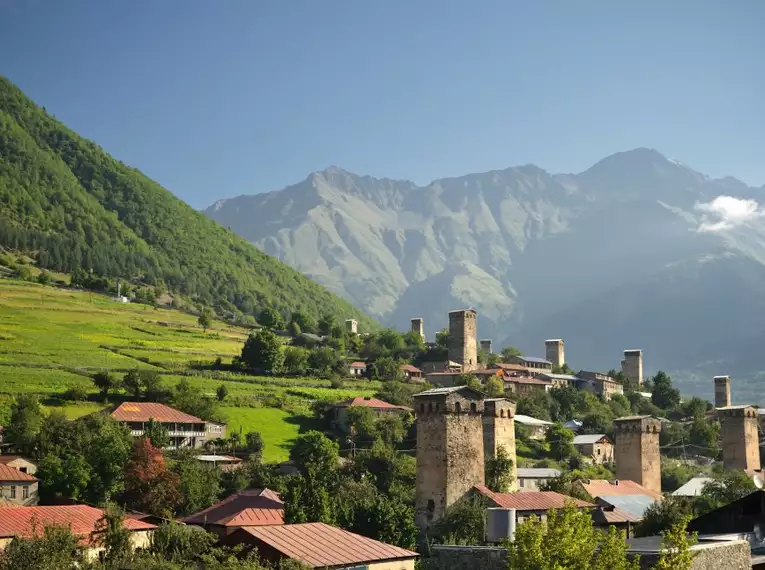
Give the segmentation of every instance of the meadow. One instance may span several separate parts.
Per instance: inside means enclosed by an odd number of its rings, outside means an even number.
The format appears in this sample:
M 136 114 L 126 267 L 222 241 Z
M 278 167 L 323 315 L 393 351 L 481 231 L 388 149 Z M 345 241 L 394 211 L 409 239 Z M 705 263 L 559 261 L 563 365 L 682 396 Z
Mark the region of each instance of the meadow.
M 333 388 L 328 380 L 312 378 L 263 377 L 208 369 L 219 358 L 225 364 L 238 354 L 249 333 L 248 329 L 217 321 L 205 332 L 199 325 L 195 316 L 180 311 L 114 301 L 108 296 L 0 278 L 0 425 L 8 419 L 9 404 L 14 394 L 38 393 L 47 409 L 61 409 L 70 419 L 102 409 L 106 405 L 96 401 L 96 391 L 89 376 L 104 368 L 119 376 L 135 368 L 156 370 L 170 387 L 184 379 L 207 394 L 214 395 L 219 385 L 224 384 L 234 405 L 223 405 L 221 411 L 228 420 L 230 430 L 259 431 L 264 438 L 266 460 L 284 460 L 288 454 L 288 446 L 308 419 L 309 402 L 313 400 L 337 401 L 357 396 L 372 396 L 380 385 L 376 382 L 348 381 L 340 388 Z M 89 393 L 91 402 L 65 402 L 60 397 L 73 386 L 83 388 Z

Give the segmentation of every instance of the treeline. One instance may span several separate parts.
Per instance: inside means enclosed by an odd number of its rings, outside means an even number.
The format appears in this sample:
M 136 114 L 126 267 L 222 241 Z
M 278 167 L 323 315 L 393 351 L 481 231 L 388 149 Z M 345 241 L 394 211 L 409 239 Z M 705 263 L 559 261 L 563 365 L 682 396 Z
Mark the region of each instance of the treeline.
M 160 284 L 203 305 L 212 306 L 223 318 L 253 314 L 269 306 L 285 314 L 297 309 L 317 318 L 325 312 L 344 319 L 354 316 L 372 329 L 374 323 L 353 307 L 304 276 L 261 251 L 193 209 L 135 169 L 123 165 L 94 144 L 81 138 L 34 104 L 7 79 L 0 77 L 0 194 L 0 244 L 15 250 L 35 252 L 40 268 L 71 273 L 78 268 L 111 278 L 120 278 L 151 286 Z

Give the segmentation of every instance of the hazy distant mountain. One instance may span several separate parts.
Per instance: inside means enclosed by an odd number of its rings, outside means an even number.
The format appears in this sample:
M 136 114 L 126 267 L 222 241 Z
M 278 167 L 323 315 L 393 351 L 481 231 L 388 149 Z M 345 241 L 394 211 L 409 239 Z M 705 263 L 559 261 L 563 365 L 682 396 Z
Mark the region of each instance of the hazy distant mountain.
M 445 326 L 447 310 L 473 305 L 479 312 L 479 334 L 494 340 L 495 346 L 516 345 L 529 354 L 542 354 L 544 338 L 564 337 L 568 362 L 575 368 L 599 369 L 618 368 L 623 348 L 644 348 L 647 372 L 661 368 L 674 373 L 688 391 L 710 395 L 713 374 L 733 374 L 736 400 L 760 396 L 751 384 L 765 375 L 758 349 L 765 341 L 765 228 L 757 200 L 763 192 L 732 178 L 712 179 L 646 148 L 611 155 L 581 174 L 554 175 L 532 165 L 435 181 L 423 188 L 409 182 L 355 175 L 335 167 L 312 174 L 304 181 L 279 191 L 218 201 L 205 213 L 269 253 L 281 259 L 390 325 L 405 329 L 411 316 L 424 316 L 428 335 Z

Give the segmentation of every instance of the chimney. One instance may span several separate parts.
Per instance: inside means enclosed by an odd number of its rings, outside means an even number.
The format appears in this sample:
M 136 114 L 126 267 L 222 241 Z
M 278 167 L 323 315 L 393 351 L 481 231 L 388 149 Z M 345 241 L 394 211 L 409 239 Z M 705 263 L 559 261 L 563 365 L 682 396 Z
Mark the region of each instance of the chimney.
M 723 407 L 717 410 L 721 425 L 721 447 L 723 451 L 723 465 L 726 470 L 757 470 L 761 469 L 758 433 L 758 414 L 756 406 L 742 406 Z
M 480 343 L 480 349 L 487 355 L 492 353 L 492 340 L 490 339 L 483 339 L 479 341 Z
M 716 408 L 728 407 L 731 406 L 731 387 L 730 383 L 731 381 L 730 376 L 714 376 L 714 383 L 715 405 Z
M 631 416 L 618 418 L 614 421 L 616 476 L 617 480 L 628 480 L 633 481 L 653 491 L 661 492 L 661 473 L 659 441 L 659 436 L 661 429 L 661 422 L 657 419 L 650 416 Z

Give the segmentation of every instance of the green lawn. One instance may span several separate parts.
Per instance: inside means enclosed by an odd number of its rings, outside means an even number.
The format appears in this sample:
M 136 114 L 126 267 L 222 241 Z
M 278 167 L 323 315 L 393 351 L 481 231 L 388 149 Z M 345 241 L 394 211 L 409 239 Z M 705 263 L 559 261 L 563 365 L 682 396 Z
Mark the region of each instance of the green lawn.
M 252 431 L 260 432 L 265 444 L 264 449 L 264 462 L 279 462 L 288 459 L 290 446 L 298 434 L 299 426 L 288 413 L 280 409 L 270 408 L 224 407 L 222 410 L 227 420 L 229 433 L 241 430 L 245 433 Z

